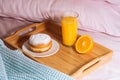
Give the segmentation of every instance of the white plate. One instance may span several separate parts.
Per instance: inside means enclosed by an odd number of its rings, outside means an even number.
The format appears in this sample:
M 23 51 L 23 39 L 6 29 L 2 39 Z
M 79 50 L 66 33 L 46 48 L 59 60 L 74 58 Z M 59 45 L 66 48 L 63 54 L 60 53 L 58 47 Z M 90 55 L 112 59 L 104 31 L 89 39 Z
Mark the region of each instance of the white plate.
M 50 56 L 54 54 L 59 50 L 59 46 L 58 42 L 52 39 L 52 46 L 48 51 L 39 53 L 33 52 L 27 48 L 28 42 L 28 41 L 25 42 L 22 47 L 23 51 L 35 57 L 46 57 Z

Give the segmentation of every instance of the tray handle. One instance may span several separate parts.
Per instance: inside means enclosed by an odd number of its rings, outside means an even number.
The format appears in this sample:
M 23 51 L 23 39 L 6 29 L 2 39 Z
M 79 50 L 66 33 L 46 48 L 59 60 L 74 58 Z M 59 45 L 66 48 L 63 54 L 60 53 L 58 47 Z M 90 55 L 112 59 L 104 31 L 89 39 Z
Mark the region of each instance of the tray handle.
M 12 35 L 14 36 L 20 36 L 30 33 L 38 33 L 40 29 L 40 26 L 46 23 L 35 23 L 28 26 L 25 26 L 25 27 L 17 31 Z
M 102 64 L 104 64 L 104 63 L 109 61 L 111 58 L 112 53 L 110 53 L 103 56 L 101 56 L 99 57 L 94 59 L 88 63 L 83 66 L 70 76 L 74 77 L 76 80 L 84 76 L 96 68 Z

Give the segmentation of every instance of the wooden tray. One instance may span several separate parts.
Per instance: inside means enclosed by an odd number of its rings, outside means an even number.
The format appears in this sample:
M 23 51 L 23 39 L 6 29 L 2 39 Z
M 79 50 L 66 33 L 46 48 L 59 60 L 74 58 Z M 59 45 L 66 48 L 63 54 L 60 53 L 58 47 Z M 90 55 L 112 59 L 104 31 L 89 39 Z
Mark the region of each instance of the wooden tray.
M 79 54 L 75 51 L 74 47 L 67 47 L 62 44 L 61 37 L 61 27 L 58 25 L 52 22 L 50 22 L 46 21 L 48 22 L 39 23 L 35 23 L 25 27 L 22 29 L 18 31 L 14 34 L 10 36 L 5 38 L 4 41 L 8 44 L 15 48 L 20 49 L 22 52 L 23 50 L 21 48 L 24 42 L 28 39 L 31 34 L 40 33 L 44 33 L 48 34 L 59 43 L 60 47 L 60 50 L 55 54 L 51 56 L 43 58 L 38 58 L 34 57 L 27 53 L 23 52 L 24 54 L 34 60 L 39 62 L 40 63 L 44 64 L 58 70 L 75 78 L 75 79 L 79 79 L 86 75 L 90 72 L 92 71 L 101 65 L 102 65 L 110 60 L 112 55 L 112 51 L 111 50 L 104 47 L 103 46 L 96 43 L 95 42 L 94 48 L 91 53 L 85 54 Z

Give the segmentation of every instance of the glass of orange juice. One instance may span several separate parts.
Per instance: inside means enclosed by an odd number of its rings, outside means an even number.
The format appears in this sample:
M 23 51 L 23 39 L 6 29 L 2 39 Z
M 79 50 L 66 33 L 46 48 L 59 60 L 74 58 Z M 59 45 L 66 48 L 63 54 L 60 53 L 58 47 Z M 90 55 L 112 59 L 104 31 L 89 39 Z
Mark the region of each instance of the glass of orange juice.
M 62 15 L 61 22 L 62 26 L 61 24 L 62 28 L 62 40 L 63 44 L 67 46 L 71 46 L 74 45 L 75 42 L 77 37 L 77 33 L 78 23 L 77 19 L 78 15 L 77 12 L 71 11 L 67 12 L 66 12 Z

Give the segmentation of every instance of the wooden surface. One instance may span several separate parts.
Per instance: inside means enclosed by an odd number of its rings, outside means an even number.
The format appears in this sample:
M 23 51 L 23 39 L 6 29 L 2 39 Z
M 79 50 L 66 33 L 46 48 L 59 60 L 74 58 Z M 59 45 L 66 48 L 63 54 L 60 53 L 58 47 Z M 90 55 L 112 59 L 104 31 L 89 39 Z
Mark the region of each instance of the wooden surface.
M 14 34 L 10 36 L 5 38 L 4 41 L 8 44 L 14 47 L 15 48 L 20 49 L 22 52 L 21 46 L 22 48 L 23 43 L 28 39 L 31 34 L 40 33 L 44 33 L 48 34 L 59 43 L 60 47 L 60 50 L 55 54 L 51 56 L 43 58 L 37 58 L 33 57 L 30 55 L 24 52 L 23 52 L 24 54 L 32 59 L 37 61 L 41 63 L 56 69 L 75 78 L 75 79 L 79 79 L 95 69 L 100 66 L 104 64 L 110 60 L 112 55 L 112 51 L 111 50 L 104 47 L 103 46 L 96 43 L 95 42 L 94 48 L 91 53 L 85 54 L 80 54 L 75 51 L 74 46 L 72 47 L 67 47 L 62 44 L 61 37 L 61 27 L 55 24 L 56 23 L 48 22 L 44 22 L 42 23 L 37 23 L 29 25 L 18 31 Z

